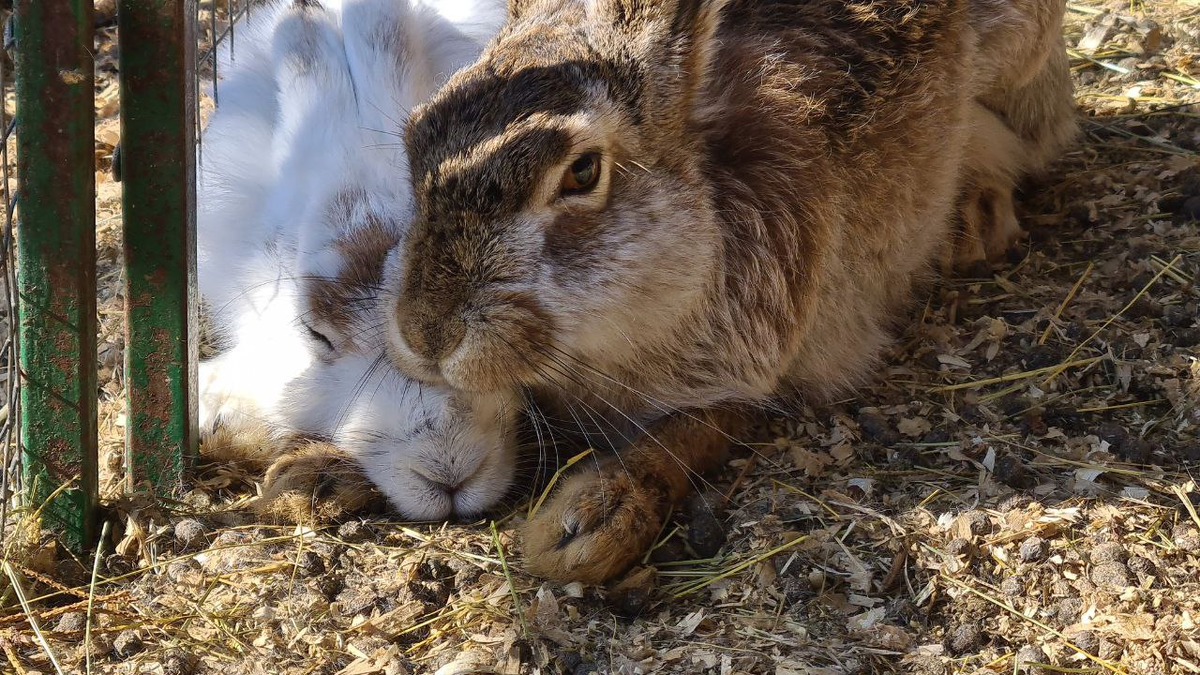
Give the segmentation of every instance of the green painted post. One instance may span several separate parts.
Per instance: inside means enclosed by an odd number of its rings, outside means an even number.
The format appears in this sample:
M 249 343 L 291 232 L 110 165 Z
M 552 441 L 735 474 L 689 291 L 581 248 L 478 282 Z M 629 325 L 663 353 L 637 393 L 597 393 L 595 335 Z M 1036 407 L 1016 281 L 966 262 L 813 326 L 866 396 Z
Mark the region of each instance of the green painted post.
M 20 201 L 17 239 L 20 346 L 23 466 L 27 502 L 42 508 L 43 523 L 62 532 L 65 543 L 79 550 L 93 544 L 97 507 L 97 439 L 95 223 L 92 0 L 16 0 L 15 7 L 16 92 L 19 117 L 17 132 L 17 159 Z M 64 484 L 66 488 L 46 502 Z
M 148 487 L 161 496 L 171 496 L 181 488 L 184 470 L 195 455 L 198 435 L 195 427 L 197 342 L 196 338 L 195 183 L 195 0 L 120 0 L 118 7 L 122 123 L 121 158 L 126 286 L 126 379 L 128 395 L 126 462 L 128 487 L 135 489 Z

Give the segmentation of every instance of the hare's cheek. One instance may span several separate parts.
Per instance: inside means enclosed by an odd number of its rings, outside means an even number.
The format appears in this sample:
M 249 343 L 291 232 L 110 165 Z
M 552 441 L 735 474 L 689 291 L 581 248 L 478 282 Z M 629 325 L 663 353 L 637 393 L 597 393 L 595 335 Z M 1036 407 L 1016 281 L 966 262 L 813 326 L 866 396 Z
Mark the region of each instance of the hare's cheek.
M 548 261 L 560 283 L 567 282 L 580 283 L 601 267 L 606 257 L 604 251 L 605 240 L 603 235 L 605 231 L 602 214 L 593 212 L 566 212 L 560 214 L 546 227 L 543 244 L 543 259 Z

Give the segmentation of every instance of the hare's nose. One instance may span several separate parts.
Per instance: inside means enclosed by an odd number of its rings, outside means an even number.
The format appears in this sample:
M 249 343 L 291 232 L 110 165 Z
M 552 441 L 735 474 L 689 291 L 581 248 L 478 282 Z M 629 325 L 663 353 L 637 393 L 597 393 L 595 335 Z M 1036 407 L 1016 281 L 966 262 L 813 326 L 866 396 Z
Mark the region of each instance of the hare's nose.
M 463 341 L 466 331 L 465 322 L 458 318 L 441 316 L 437 317 L 424 316 L 418 313 L 407 313 L 399 317 L 399 331 L 409 349 L 415 354 L 431 363 L 436 364 L 454 352 Z
M 476 471 L 476 467 L 459 465 L 455 463 L 437 460 L 412 467 L 412 471 L 429 487 L 452 497 L 469 481 Z
M 462 486 L 465 480 L 460 480 L 449 483 L 426 479 L 429 484 L 436 489 L 446 494 L 452 498 Z

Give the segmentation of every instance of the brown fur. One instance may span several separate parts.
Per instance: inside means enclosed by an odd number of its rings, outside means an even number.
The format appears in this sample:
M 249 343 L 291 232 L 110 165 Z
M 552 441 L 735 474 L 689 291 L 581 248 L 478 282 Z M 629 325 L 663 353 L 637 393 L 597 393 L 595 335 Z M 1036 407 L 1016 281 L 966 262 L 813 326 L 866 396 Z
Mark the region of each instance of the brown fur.
M 200 454 L 207 461 L 218 465 L 235 464 L 244 466 L 248 469 L 258 471 L 264 469 L 283 452 L 277 439 L 273 438 L 267 425 L 247 425 L 235 431 L 223 426 L 218 427 L 210 433 L 206 434 L 200 445 Z
M 318 442 L 305 442 L 293 450 L 276 458 L 265 473 L 261 493 L 251 505 L 255 512 L 279 522 L 308 524 L 335 521 L 358 513 L 382 510 L 384 500 L 354 461 L 332 445 Z
M 207 436 L 201 446 L 201 455 L 208 461 L 218 464 L 237 464 L 248 470 L 265 472 L 260 493 L 248 506 L 256 513 L 277 522 L 306 524 L 333 521 L 359 512 L 382 509 L 382 498 L 352 459 L 329 444 L 301 438 L 280 438 L 272 435 L 265 426 L 250 426 L 234 431 L 221 427 Z
M 978 96 L 972 114 L 974 133 L 967 153 L 968 163 L 964 170 L 954 262 L 957 267 L 964 268 L 979 260 L 993 260 L 1004 254 L 1011 242 L 1021 234 L 1013 203 L 1014 189 L 1023 176 L 1039 174 L 1076 132 L 1073 101 L 1065 45 L 1059 33 L 1061 16 L 1039 17 L 1047 25 L 1038 36 L 1039 43 L 1024 52 L 1009 52 L 1008 57 L 1021 59 L 1012 69 L 1026 75 L 1017 79 L 1009 78 L 1006 85 L 994 85 Z
M 524 529 L 529 567 L 549 577 L 598 581 L 620 572 L 645 550 L 672 504 L 688 490 L 693 475 L 716 466 L 737 418 L 715 411 L 796 391 L 817 397 L 842 390 L 869 375 L 892 320 L 936 259 L 949 254 L 958 221 L 965 258 L 995 255 L 1014 237 L 1012 186 L 1058 151 L 1071 129 L 1070 91 L 1057 33 L 1063 7 L 1059 0 L 786 0 L 775 2 L 747 0 L 523 0 L 512 3 L 510 23 L 475 65 L 457 74 L 433 101 L 415 111 L 407 129 L 417 210 L 396 295 L 396 321 L 407 343 L 396 355 L 398 365 L 416 377 L 469 389 L 534 388 L 577 416 L 580 409 L 630 441 L 617 460 L 570 480 Z M 564 165 L 584 152 L 602 152 L 607 170 L 599 188 L 587 198 L 558 198 L 552 189 Z
M 681 463 L 698 472 L 713 468 L 725 456 L 730 436 L 744 427 L 745 417 L 734 413 L 707 411 L 696 416 L 675 416 L 657 427 L 653 436 L 588 471 L 578 472 L 565 481 L 532 522 L 563 524 L 557 527 L 530 526 L 524 529 L 524 549 L 529 570 L 536 574 L 558 578 L 566 577 L 590 583 L 600 583 L 634 563 L 654 542 L 672 506 L 693 490 L 692 477 L 678 468 Z
M 363 190 L 350 190 L 337 195 L 331 203 L 327 216 L 330 223 L 343 229 L 343 234 L 332 243 L 343 263 L 339 274 L 332 278 L 314 278 L 305 280 L 305 294 L 310 316 L 322 318 L 349 342 L 343 347 L 354 348 L 350 329 L 367 310 L 373 309 L 371 301 L 377 296 L 382 282 L 385 259 L 390 251 L 399 243 L 400 237 L 396 226 L 382 219 L 370 206 L 368 196 Z

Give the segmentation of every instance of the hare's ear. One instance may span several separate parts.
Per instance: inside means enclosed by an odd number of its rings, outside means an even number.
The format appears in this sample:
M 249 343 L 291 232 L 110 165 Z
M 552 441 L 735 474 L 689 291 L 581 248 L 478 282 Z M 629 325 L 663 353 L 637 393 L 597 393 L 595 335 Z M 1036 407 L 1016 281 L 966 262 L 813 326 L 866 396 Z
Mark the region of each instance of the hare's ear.
M 704 80 L 717 49 L 717 34 L 721 24 L 723 11 L 733 0 L 588 0 L 595 10 L 635 41 L 648 41 L 665 52 L 665 63 L 659 64 L 675 70 L 686 79 L 685 85 L 692 89 Z
M 539 0 L 507 0 L 508 18 L 511 21 L 516 21 L 528 15 L 531 8 L 539 4 Z
M 672 26 L 672 33 L 679 39 L 687 41 L 690 45 L 693 57 L 690 64 L 693 77 L 702 77 L 711 65 L 717 46 L 716 36 L 721 23 L 723 11 L 732 0 L 678 0 Z

